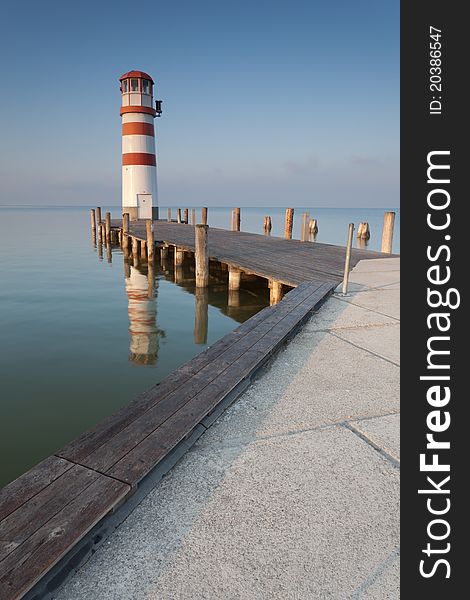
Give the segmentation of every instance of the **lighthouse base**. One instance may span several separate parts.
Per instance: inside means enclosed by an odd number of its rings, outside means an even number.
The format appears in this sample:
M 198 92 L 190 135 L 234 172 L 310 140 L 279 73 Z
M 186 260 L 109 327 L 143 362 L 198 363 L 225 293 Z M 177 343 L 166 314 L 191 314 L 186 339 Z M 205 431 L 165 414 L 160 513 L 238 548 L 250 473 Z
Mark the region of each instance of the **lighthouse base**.
M 129 215 L 129 219 L 134 222 L 139 220 L 138 213 L 138 207 L 136 206 L 132 206 L 128 207 L 123 207 L 122 209 L 122 213 L 128 213 Z M 158 206 L 151 208 L 152 220 L 158 220 L 159 214 L 159 210 Z

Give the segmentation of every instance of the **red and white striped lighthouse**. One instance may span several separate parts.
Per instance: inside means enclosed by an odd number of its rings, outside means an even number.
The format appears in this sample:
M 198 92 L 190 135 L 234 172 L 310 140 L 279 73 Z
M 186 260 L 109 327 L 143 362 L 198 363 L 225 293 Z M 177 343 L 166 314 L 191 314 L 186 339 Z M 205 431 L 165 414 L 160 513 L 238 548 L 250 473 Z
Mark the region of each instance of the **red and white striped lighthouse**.
M 122 120 L 122 204 L 123 212 L 128 212 L 131 220 L 158 218 L 156 158 L 154 127 L 154 118 L 161 115 L 161 101 L 156 101 L 154 107 L 153 94 L 154 81 L 149 75 L 139 70 L 132 70 L 120 77 L 122 99 L 120 113 Z

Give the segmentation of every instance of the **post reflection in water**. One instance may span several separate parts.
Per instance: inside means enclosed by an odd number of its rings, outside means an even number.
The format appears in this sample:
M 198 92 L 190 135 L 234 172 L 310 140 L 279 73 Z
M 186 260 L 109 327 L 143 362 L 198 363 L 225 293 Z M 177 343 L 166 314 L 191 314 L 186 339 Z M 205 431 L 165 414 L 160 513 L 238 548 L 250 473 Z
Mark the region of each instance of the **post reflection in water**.
M 131 337 L 129 356 L 129 360 L 136 364 L 147 365 L 155 364 L 158 358 L 159 344 L 159 338 L 164 333 L 157 328 L 156 319 L 157 314 L 154 272 L 152 265 L 148 270 L 135 264 L 131 265 L 125 262 L 125 279 L 126 293 L 128 297 L 129 332 Z
M 194 344 L 206 344 L 208 335 L 208 303 L 209 293 L 207 288 L 195 288 L 194 295 L 195 293 L 195 310 L 194 333 Z

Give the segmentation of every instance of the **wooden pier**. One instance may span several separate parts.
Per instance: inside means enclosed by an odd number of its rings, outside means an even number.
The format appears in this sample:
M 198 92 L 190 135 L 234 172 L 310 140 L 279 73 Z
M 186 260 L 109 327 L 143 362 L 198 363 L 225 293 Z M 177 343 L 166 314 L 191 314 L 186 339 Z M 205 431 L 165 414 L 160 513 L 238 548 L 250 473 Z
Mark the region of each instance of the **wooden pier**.
M 275 297 L 274 305 L 262 310 L 187 363 L 177 369 L 152 388 L 39 464 L 0 491 L 0 600 L 20 599 L 60 561 L 72 560 L 74 548 L 98 522 L 114 511 L 135 492 L 140 482 L 176 448 L 203 433 L 230 402 L 246 389 L 253 375 L 298 329 L 328 297 L 343 278 L 345 248 L 337 246 L 245 233 L 236 228 L 232 231 L 210 228 L 207 234 L 207 252 L 210 259 L 224 263 L 233 274 L 232 285 L 236 286 L 240 279 L 236 273 L 252 274 L 267 279 Z M 156 221 L 152 232 L 146 224 L 110 221 L 108 217 L 102 237 L 109 243 L 112 231 L 119 228 L 119 237 L 126 246 L 123 255 L 140 261 L 139 246 L 145 241 L 150 261 L 156 245 L 164 249 L 173 246 L 177 253 L 195 252 L 195 224 Z M 354 249 L 351 256 L 351 267 L 362 259 L 385 257 L 380 253 Z M 100 231 L 101 215 L 97 210 L 95 227 Z M 293 289 L 281 300 L 283 285 Z M 92 213 L 92 227 L 96 214 Z

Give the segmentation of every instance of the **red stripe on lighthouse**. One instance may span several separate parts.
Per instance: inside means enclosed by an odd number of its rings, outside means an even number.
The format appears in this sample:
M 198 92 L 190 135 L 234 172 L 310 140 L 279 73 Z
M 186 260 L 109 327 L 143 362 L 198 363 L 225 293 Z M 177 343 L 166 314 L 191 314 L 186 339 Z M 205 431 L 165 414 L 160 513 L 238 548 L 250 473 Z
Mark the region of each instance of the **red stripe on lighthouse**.
M 123 123 L 122 128 L 122 135 L 141 135 L 154 136 L 154 126 L 153 124 L 137 122 L 131 122 L 129 123 Z
M 122 106 L 120 110 L 120 115 L 122 116 L 123 114 L 132 113 L 144 113 L 152 115 L 154 117 L 156 117 L 156 110 L 150 107 L 140 106 L 132 105 L 134 106 Z
M 137 165 L 156 166 L 156 157 L 154 154 L 144 153 L 126 153 L 122 155 L 122 166 Z

